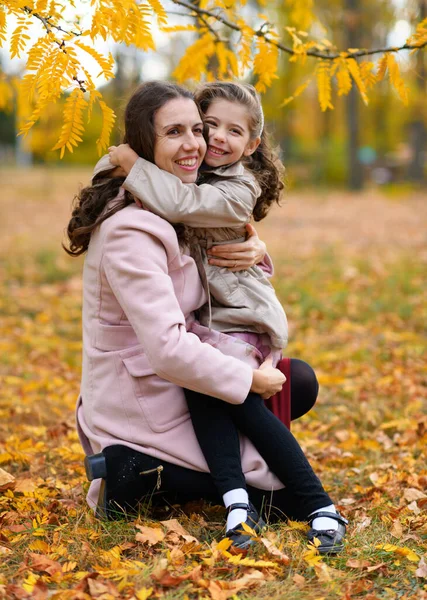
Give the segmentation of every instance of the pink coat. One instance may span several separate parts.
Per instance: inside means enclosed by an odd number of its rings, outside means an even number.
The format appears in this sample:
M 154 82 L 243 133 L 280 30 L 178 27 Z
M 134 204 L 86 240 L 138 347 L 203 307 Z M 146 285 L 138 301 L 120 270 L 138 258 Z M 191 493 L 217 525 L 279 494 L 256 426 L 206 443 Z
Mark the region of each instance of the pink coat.
M 87 454 L 95 453 L 110 445 L 122 444 L 172 463 L 200 471 L 209 471 L 195 436 L 182 387 L 189 388 L 234 404 L 242 403 L 250 390 L 253 369 L 259 365 L 260 353 L 243 341 L 202 327 L 194 322 L 193 312 L 207 301 L 193 258 L 180 251 L 174 229 L 168 222 L 146 210 L 130 205 L 106 220 L 92 236 L 85 262 L 83 278 L 83 358 L 81 392 L 77 407 L 77 425 L 83 448 Z M 248 439 L 243 438 L 241 446 L 243 470 L 250 485 L 267 490 L 282 487 Z M 88 498 L 89 505 L 95 505 L 100 480 L 91 483 Z

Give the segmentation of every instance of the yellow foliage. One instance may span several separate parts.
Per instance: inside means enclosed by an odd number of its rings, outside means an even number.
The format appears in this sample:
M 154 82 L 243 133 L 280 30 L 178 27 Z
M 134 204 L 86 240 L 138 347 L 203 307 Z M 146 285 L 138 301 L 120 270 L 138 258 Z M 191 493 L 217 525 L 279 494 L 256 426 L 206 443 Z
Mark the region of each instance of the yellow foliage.
M 397 91 L 403 103 L 406 105 L 408 104 L 408 89 L 405 84 L 401 76 L 399 66 L 393 54 L 387 54 L 387 63 L 390 81 Z
M 10 112 L 12 110 L 13 106 L 14 93 L 13 88 L 11 84 L 4 75 L 0 75 L 0 111 L 6 112 Z
M 53 150 L 59 149 L 61 153 L 60 155 L 62 159 L 66 147 L 71 152 L 73 152 L 73 146 L 77 146 L 78 142 L 82 140 L 81 136 L 84 130 L 83 123 L 82 113 L 88 104 L 84 97 L 83 93 L 79 88 L 75 88 L 68 98 L 65 104 L 64 111 L 64 121 L 59 139 Z
M 28 23 L 26 18 L 19 18 L 17 22 L 18 24 L 13 33 L 11 39 L 10 50 L 11 58 L 14 58 L 15 56 L 20 57 L 21 54 L 25 49 L 26 44 L 30 37 L 26 32 L 28 29 Z
M 318 93 L 318 97 L 322 112 L 328 109 L 334 109 L 331 100 L 331 63 L 325 60 L 323 60 L 318 63 L 316 72 L 317 78 Z
M 199 80 L 207 67 L 209 58 L 212 57 L 215 52 L 215 41 L 211 33 L 207 32 L 202 35 L 198 40 L 187 49 L 179 64 L 173 73 L 173 76 L 180 82 L 184 82 L 190 79 Z
M 97 148 L 100 155 L 108 147 L 110 135 L 116 118 L 113 110 L 107 106 L 107 105 L 103 100 L 99 99 L 98 102 L 102 112 L 103 118 L 103 123 L 100 136 L 96 142 Z
M 256 44 L 257 50 L 253 63 L 253 71 L 258 77 L 255 87 L 261 93 L 266 91 L 267 87 L 271 86 L 273 80 L 278 78 L 277 72 L 278 68 L 278 48 L 275 46 L 268 43 L 264 37 L 259 37 Z
M 337 71 L 336 76 L 338 87 L 338 96 L 347 95 L 350 91 L 352 87 L 352 83 L 348 65 L 346 59 L 342 57 L 333 62 L 337 65 Z
M 313 0 L 285 0 L 285 4 L 289 9 L 289 17 L 290 21 L 293 25 L 299 29 L 306 30 L 310 27 L 314 19 L 313 8 Z
M 89 120 L 94 102 L 99 103 L 103 117 L 103 124 L 97 143 L 99 151 L 107 146 L 115 117 L 98 92 L 86 60 L 88 54 L 99 68 L 99 75 L 109 79 L 113 77 L 114 60 L 111 54 L 100 52 L 95 46 L 99 39 L 132 45 L 145 51 L 156 50 L 151 28 L 155 19 L 161 30 L 171 35 L 181 32 L 196 32 L 198 37 L 187 48 L 172 75 L 180 82 L 213 78 L 244 77 L 251 68 L 259 91 L 264 93 L 277 77 L 279 52 L 283 51 L 277 25 L 276 3 L 258 1 L 266 14 L 242 13 L 246 0 L 201 0 L 188 8 L 188 16 L 195 20 L 190 24 L 169 25 L 169 11 L 161 0 L 92 0 L 86 3 L 87 22 L 78 17 L 79 4 L 74 0 L 3 0 L 0 7 L 0 46 L 5 46 L 7 25 L 13 22 L 9 48 L 11 58 L 28 55 L 17 99 L 20 104 L 18 119 L 21 123 L 20 133 L 26 134 L 46 111 L 63 96 L 72 93 L 71 98 L 75 100 L 80 96 L 72 91 L 89 92 L 86 100 Z M 307 32 L 314 20 L 313 0 L 284 0 L 290 25 L 284 28 L 292 41 L 289 60 L 304 68 L 308 56 L 316 57 L 314 71 L 317 80 L 319 101 L 322 111 L 332 108 L 331 79 L 336 76 L 338 96 L 348 94 L 354 82 L 363 100 L 367 104 L 367 91 L 383 78 L 388 69 L 390 82 L 404 103 L 408 102 L 408 92 L 393 54 L 394 48 L 387 49 L 379 62 L 376 75 L 373 62 L 357 62 L 351 55 L 356 49 L 339 52 L 329 39 L 322 39 L 324 27 L 318 39 L 310 38 Z M 64 123 L 73 140 L 59 146 L 61 155 L 77 144 L 83 131 L 77 123 L 71 123 L 69 114 L 64 116 Z M 406 42 L 419 48 L 427 44 L 427 19 L 423 20 Z M 10 108 L 12 95 L 10 88 L 3 79 L 0 83 L 0 110 Z M 304 84 L 299 85 L 293 95 L 283 101 L 282 107 L 297 98 L 309 85 L 312 76 L 309 72 Z M 35 24 L 44 31 L 37 39 L 29 35 Z M 210 61 L 214 57 L 217 69 L 210 69 Z M 81 115 L 82 104 L 75 114 Z M 358 54 L 369 54 L 364 49 Z
M 6 41 L 6 14 L 5 10 L 1 7 L 0 8 L 0 47 L 2 47 L 4 42 Z
M 366 88 L 360 72 L 359 66 L 356 60 L 352 58 L 346 59 L 346 61 L 349 71 L 359 90 L 362 98 L 365 104 L 368 104 L 368 100 L 366 92 Z

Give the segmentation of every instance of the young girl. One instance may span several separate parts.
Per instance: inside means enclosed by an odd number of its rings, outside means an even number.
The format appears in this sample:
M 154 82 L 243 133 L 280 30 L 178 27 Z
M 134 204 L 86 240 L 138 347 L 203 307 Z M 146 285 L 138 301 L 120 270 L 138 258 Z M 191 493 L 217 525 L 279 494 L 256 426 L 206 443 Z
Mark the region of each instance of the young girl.
M 161 160 L 156 160 L 156 149 L 164 141 L 160 138 L 154 151 L 155 161 L 159 167 L 141 158 L 127 145 L 109 148 L 110 163 L 121 167 L 127 175 L 123 187 L 141 200 L 144 207 L 173 223 L 184 223 L 187 229 L 187 238 L 208 296 L 208 302 L 199 312 L 197 321 L 187 324 L 188 329 L 202 339 L 207 330 L 213 329 L 241 339 L 248 346 L 248 361 L 257 359 L 257 366 L 270 356 L 274 366 L 281 357 L 281 349 L 287 345 L 287 323 L 285 314 L 266 275 L 258 265 L 241 271 L 213 266 L 209 261 L 209 250 L 215 246 L 245 240 L 245 225 L 253 218 L 258 221 L 265 217 L 273 202 L 278 202 L 282 187 L 277 158 L 270 149 L 264 128 L 262 109 L 258 95 L 252 86 L 228 82 L 204 84 L 195 95 L 209 129 L 207 151 L 200 185 L 186 184 L 173 175 L 173 165 L 168 165 L 168 172 L 161 170 Z M 337 513 L 308 464 L 298 444 L 286 427 L 266 408 L 260 396 L 251 393 L 242 405 L 232 405 L 186 389 L 186 396 L 195 432 L 213 478 L 228 510 L 227 535 L 239 549 L 247 547 L 253 539 L 242 528 L 243 522 L 258 532 L 264 523 L 249 501 L 240 461 L 239 430 L 251 440 L 272 470 L 286 486 L 301 490 L 300 497 L 302 504 L 312 495 L 324 493 L 325 505 L 312 513 L 310 538 L 317 537 L 321 540 L 320 550 L 328 553 L 341 551 L 346 521 Z M 191 156 L 191 139 L 188 139 L 188 153 L 184 158 L 176 156 L 175 164 L 191 173 L 197 166 L 197 160 Z M 162 135 L 166 141 L 171 137 L 183 135 L 179 126 L 171 125 Z M 285 465 L 280 458 L 286 448 L 290 460 Z M 266 445 L 261 432 L 269 430 L 270 442 Z M 219 444 L 217 434 L 220 429 L 223 443 Z

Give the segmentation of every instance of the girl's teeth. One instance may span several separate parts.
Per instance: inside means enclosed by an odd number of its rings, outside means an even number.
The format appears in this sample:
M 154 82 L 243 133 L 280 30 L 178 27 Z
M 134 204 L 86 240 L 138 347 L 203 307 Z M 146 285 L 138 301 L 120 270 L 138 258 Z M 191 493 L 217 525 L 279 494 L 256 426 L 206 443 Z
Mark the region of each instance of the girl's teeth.
M 225 153 L 226 152 L 215 149 L 211 147 L 210 150 L 212 152 L 220 156 L 224 155 Z

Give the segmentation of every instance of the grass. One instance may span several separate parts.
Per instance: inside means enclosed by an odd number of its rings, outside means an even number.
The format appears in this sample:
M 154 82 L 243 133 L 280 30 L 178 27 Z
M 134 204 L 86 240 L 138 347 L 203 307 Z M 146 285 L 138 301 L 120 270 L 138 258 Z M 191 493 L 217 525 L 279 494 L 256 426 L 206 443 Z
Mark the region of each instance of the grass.
M 2 172 L 4 199 L 0 211 L 0 279 L 2 291 L 0 302 L 0 466 L 17 478 L 16 489 L 0 491 L 0 598 L 11 598 L 158 598 L 190 600 L 194 598 L 232 598 L 314 600 L 365 598 L 369 600 L 427 598 L 427 570 L 423 565 L 427 555 L 426 383 L 425 372 L 426 335 L 425 244 L 426 216 L 425 201 L 420 192 L 402 189 L 399 197 L 370 190 L 360 195 L 335 192 L 300 191 L 289 195 L 284 205 L 257 228 L 267 242 L 276 266 L 274 284 L 290 319 L 291 341 L 286 354 L 307 360 L 315 368 L 322 388 L 316 408 L 292 428 L 341 512 L 351 521 L 345 553 L 335 558 L 320 558 L 306 543 L 304 533 L 295 523 L 271 524 L 264 535 L 291 558 L 287 565 L 258 541 L 244 563 L 234 564 L 227 552 L 215 548 L 222 535 L 223 511 L 198 503 L 154 515 L 146 510 L 135 520 L 104 523 L 96 520 L 84 503 L 87 488 L 82 463 L 82 453 L 74 427 L 73 409 L 79 387 L 81 342 L 81 260 L 69 259 L 59 247 L 74 191 L 89 179 L 87 171 L 34 170 L 28 173 Z M 158 521 L 175 517 L 200 543 L 189 543 L 177 534 L 169 534 L 153 547 L 136 539 L 137 525 L 158 527 Z

